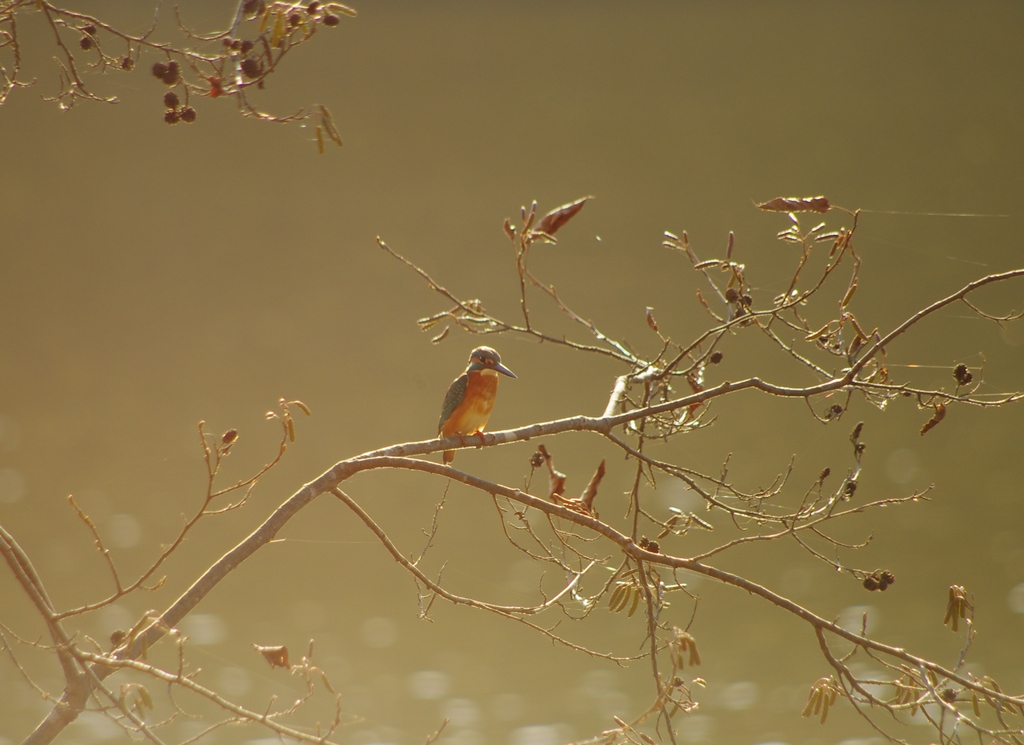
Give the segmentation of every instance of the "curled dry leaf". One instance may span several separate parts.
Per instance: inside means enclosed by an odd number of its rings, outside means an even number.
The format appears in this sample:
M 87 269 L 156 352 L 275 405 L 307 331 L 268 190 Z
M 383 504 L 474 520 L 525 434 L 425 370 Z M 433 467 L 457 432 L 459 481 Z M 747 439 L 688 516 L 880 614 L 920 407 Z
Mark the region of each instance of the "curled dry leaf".
M 765 211 L 782 212 L 812 212 L 823 213 L 828 211 L 830 206 L 828 198 L 823 196 L 801 198 L 793 197 L 786 198 L 782 197 L 775 198 L 763 203 L 757 204 L 758 208 Z
M 549 498 L 553 501 L 557 502 L 564 497 L 565 487 L 567 476 L 554 468 L 553 463 L 553 458 L 542 443 L 538 447 L 538 451 L 542 456 L 549 471 Z
M 920 435 L 924 435 L 938 424 L 944 419 L 946 412 L 946 408 L 942 402 L 935 404 L 933 416 L 921 427 Z
M 273 667 L 280 667 L 288 669 L 290 668 L 288 651 L 286 646 L 282 645 L 276 646 L 264 646 L 253 643 L 253 647 L 262 654 L 268 663 Z
M 605 460 L 602 460 L 580 498 L 583 505 L 589 513 L 594 514 L 593 503 L 598 491 L 599 486 L 606 472 Z
M 587 196 L 556 208 L 545 215 L 538 224 L 536 230 L 553 236 L 560 228 L 580 211 L 588 200 L 593 197 Z
M 658 325 L 654 316 L 652 307 L 646 307 L 646 318 L 647 324 L 651 329 L 653 331 L 657 333 L 658 331 Z
M 598 516 L 593 506 L 599 486 L 606 472 L 605 461 L 602 460 L 580 498 L 569 498 L 565 496 L 565 486 L 568 476 L 556 470 L 553 465 L 553 458 L 542 443 L 531 459 L 531 467 L 536 468 L 543 464 L 547 466 L 549 473 L 549 499 L 554 503 L 584 515 L 594 517 Z

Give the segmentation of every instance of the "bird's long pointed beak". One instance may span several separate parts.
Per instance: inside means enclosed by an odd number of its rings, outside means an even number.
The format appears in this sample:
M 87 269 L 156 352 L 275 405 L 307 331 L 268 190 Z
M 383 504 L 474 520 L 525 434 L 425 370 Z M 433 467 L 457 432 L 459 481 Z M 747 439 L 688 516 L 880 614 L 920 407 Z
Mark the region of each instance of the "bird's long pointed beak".
M 511 370 L 500 363 L 496 363 L 494 366 L 494 369 L 508 376 L 514 378 L 518 378 Z

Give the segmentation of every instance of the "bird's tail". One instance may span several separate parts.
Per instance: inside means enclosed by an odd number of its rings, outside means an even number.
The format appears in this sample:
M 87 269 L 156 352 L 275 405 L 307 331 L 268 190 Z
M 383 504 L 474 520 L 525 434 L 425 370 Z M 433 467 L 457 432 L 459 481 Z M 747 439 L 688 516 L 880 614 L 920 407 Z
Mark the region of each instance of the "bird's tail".
M 446 465 L 450 464 L 454 460 L 455 454 L 455 450 L 447 450 L 443 452 L 443 464 Z

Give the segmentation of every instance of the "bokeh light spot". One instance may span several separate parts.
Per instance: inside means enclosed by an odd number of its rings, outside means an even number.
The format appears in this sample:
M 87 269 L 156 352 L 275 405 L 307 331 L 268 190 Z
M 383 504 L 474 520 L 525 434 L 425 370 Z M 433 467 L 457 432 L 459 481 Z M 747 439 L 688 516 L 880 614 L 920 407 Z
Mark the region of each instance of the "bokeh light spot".
M 396 643 L 398 636 L 398 628 L 394 621 L 385 617 L 374 617 L 366 620 L 362 627 L 362 637 L 365 644 L 372 648 L 381 649 L 389 647 Z
M 192 643 L 200 645 L 215 645 L 220 643 L 227 637 L 228 627 L 224 620 L 219 615 L 210 613 L 204 614 L 198 614 L 192 613 L 181 622 L 181 631 L 187 635 Z
M 735 711 L 739 711 L 751 708 L 757 703 L 759 696 L 759 689 L 757 685 L 750 681 L 740 681 L 726 686 L 722 692 L 721 697 L 721 702 L 725 708 Z
M 444 716 L 451 720 L 451 725 L 457 728 L 464 728 L 471 727 L 479 723 L 481 718 L 481 712 L 480 707 L 474 700 L 466 698 L 453 698 L 445 702 L 444 707 Z
M 436 700 L 445 696 L 448 692 L 450 685 L 450 680 L 448 674 L 435 670 L 421 670 L 411 674 L 409 678 L 409 688 L 412 696 L 417 699 L 426 700 Z
M 893 451 L 886 460 L 886 473 L 890 481 L 899 485 L 907 484 L 915 478 L 920 471 L 918 458 L 911 450 L 903 448 Z
M 521 727 L 512 731 L 509 738 L 509 745 L 559 745 L 569 739 L 569 728 L 563 724 L 548 724 L 544 725 L 533 725 Z
M 143 534 L 142 525 L 133 515 L 125 513 L 119 513 L 112 516 L 109 520 L 107 528 L 112 546 L 119 548 L 131 548 L 139 544 Z
M 226 694 L 232 696 L 240 696 L 249 692 L 252 687 L 252 675 L 248 670 L 242 667 L 234 666 L 229 666 L 221 669 L 218 677 L 219 689 Z
M 844 608 L 839 614 L 838 625 L 848 631 L 859 634 L 863 629 L 869 635 L 878 627 L 880 619 L 879 613 L 876 607 L 871 605 L 857 605 Z M 865 625 L 865 614 L 866 616 L 866 628 Z
M 523 695 L 515 693 L 504 693 L 493 697 L 490 707 L 493 716 L 502 721 L 509 722 L 522 718 L 526 714 L 527 702 Z

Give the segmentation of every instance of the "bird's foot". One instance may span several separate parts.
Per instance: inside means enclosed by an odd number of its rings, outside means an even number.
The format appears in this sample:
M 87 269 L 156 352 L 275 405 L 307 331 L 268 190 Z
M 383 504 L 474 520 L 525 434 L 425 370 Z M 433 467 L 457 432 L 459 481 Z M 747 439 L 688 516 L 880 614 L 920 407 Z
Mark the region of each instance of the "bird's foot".
M 478 449 L 483 448 L 486 443 L 485 435 L 482 430 L 477 430 L 472 436 L 480 436 L 480 445 L 478 445 Z

